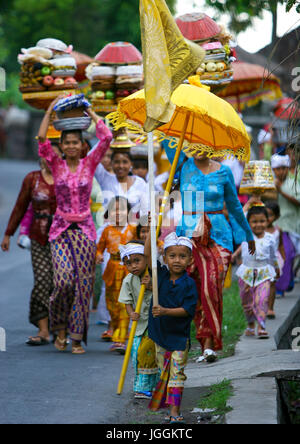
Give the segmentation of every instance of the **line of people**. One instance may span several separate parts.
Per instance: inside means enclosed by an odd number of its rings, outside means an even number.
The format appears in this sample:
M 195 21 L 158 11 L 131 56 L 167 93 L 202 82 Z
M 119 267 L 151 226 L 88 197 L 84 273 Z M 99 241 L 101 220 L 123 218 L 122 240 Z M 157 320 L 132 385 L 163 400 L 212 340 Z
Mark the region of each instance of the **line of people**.
M 197 336 L 203 354 L 198 361 L 214 362 L 222 345 L 223 287 L 231 263 L 238 255 L 237 246 L 241 245 L 242 264 L 238 271 L 242 302 L 248 323 L 247 336 L 255 336 L 254 323 L 258 322 L 258 336 L 265 339 L 268 335 L 265 326 L 266 317 L 272 315 L 276 289 L 275 281 L 290 259 L 282 233 L 273 224 L 279 216 L 278 206 L 268 203 L 264 208 L 253 199 L 243 208 L 239 200 L 231 169 L 203 155 L 188 158 L 182 153 L 177 174 L 182 208 L 181 220 L 176 222 L 176 232 L 166 230 L 158 245 L 160 255 L 158 265 L 159 306 L 152 307 L 151 277 L 145 273 L 146 267 L 151 271 L 151 252 L 149 240 L 149 221 L 141 216 L 148 213 L 148 187 L 144 180 L 131 174 L 132 158 L 126 151 L 113 151 L 111 158 L 111 170 L 105 167 L 112 137 L 111 132 L 90 108 L 88 112 L 96 124 L 97 146 L 88 153 L 81 131 L 63 132 L 59 146 L 53 144 L 46 138 L 52 111 L 57 101 L 53 101 L 44 118 L 39 133 L 39 154 L 41 158 L 41 170 L 29 174 L 25 179 L 7 228 L 2 244 L 2 251 L 9 251 L 10 241 L 27 212 L 31 212 L 30 232 L 34 282 L 30 308 L 30 322 L 38 327 L 38 334 L 28 339 L 28 344 L 34 346 L 50 344 L 50 332 L 55 334 L 55 348 L 62 353 L 68 348 L 68 341 L 72 340 L 72 353 L 78 355 L 85 353 L 82 343 L 87 343 L 91 300 L 94 308 L 101 303 L 99 281 L 103 279 L 105 291 L 105 306 L 110 324 L 102 338 L 111 342 L 110 350 L 124 354 L 131 321 L 138 321 L 132 356 L 135 371 L 134 392 L 137 398 L 151 399 L 150 408 L 155 410 L 166 404 L 170 406 L 169 422 L 183 422 L 180 412 L 190 340 L 190 326 L 194 319 Z M 283 222 L 286 215 L 284 204 L 300 206 L 298 199 L 286 190 L 286 177 L 280 174 L 282 164 L 273 164 L 279 196 L 288 202 L 279 203 Z M 141 314 L 135 312 L 137 299 L 142 282 L 147 286 Z M 174 160 L 174 151 L 164 142 L 164 148 L 170 162 Z M 105 195 L 98 202 L 100 188 Z

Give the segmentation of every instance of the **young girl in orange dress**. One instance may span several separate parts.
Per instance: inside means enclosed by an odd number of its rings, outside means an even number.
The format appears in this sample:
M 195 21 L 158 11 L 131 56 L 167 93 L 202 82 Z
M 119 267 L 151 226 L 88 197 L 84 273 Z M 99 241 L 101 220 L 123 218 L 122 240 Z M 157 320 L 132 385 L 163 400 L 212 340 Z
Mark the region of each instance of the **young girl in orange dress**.
M 128 273 L 126 267 L 122 264 L 119 249 L 119 245 L 124 245 L 136 237 L 136 227 L 132 225 L 128 224 L 128 215 L 130 210 L 130 206 L 127 199 L 123 197 L 118 196 L 110 202 L 106 215 L 108 219 L 109 223 L 103 232 L 97 247 L 97 263 L 101 263 L 103 259 L 103 254 L 106 249 L 110 254 L 110 259 L 104 272 L 103 279 L 106 285 L 106 304 L 111 317 L 110 331 L 107 332 L 107 337 L 111 339 L 113 343 L 110 350 L 124 354 L 126 349 L 126 343 L 130 319 L 127 313 L 125 305 L 118 302 L 119 295 L 123 281 Z

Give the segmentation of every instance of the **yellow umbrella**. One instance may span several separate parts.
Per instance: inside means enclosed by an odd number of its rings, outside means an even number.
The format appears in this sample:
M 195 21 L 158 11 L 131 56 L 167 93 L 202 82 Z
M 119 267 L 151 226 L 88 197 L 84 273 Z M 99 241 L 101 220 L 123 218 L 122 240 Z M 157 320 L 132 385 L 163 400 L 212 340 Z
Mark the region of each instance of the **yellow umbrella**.
M 230 104 L 205 89 L 193 85 L 181 84 L 173 94 L 171 100 L 176 105 L 176 109 L 170 122 L 159 127 L 156 131 L 159 135 L 160 139 L 173 138 L 179 139 L 183 134 L 184 138 L 183 147 L 185 151 L 202 154 L 207 153 L 209 157 L 222 157 L 232 154 L 241 160 L 250 161 L 250 140 L 242 120 Z M 146 103 L 143 89 L 120 102 L 117 112 L 110 114 L 108 117 L 116 128 L 127 126 L 131 131 L 141 133 L 146 121 Z M 175 141 L 174 146 L 179 145 Z
M 207 153 L 209 157 L 223 157 L 232 154 L 242 160 L 249 161 L 250 157 L 250 140 L 242 120 L 231 105 L 216 96 L 205 89 L 198 86 L 182 84 L 174 92 L 171 99 L 176 108 L 170 122 L 159 127 L 156 132 L 162 140 L 168 138 L 174 141 L 173 147 L 177 147 L 168 182 L 159 214 L 156 236 L 158 238 L 162 222 L 164 210 L 166 205 L 175 175 L 180 154 L 182 149 L 191 153 Z M 117 111 L 107 116 L 117 130 L 124 126 L 133 132 L 144 133 L 143 128 L 147 118 L 145 94 L 143 89 L 120 102 Z M 122 393 L 137 324 L 133 321 L 118 387 L 117 395 Z M 140 313 L 144 296 L 145 286 L 142 286 L 135 312 Z M 153 289 L 157 284 L 153 281 Z

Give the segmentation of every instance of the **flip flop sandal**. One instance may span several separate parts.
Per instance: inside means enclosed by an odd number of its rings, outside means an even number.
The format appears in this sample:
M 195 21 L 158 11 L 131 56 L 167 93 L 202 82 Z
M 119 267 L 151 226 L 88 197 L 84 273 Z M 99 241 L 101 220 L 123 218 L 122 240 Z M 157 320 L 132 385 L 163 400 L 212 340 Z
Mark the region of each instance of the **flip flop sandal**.
M 62 340 L 58 337 L 57 336 L 55 343 L 54 342 L 54 346 L 58 351 L 62 352 L 66 350 L 68 345 L 68 343 L 66 339 Z
M 179 415 L 181 416 L 170 416 L 170 419 L 169 424 L 177 424 L 179 423 L 184 424 L 184 420 L 183 416 Z
M 214 363 L 217 359 L 217 355 L 214 351 L 210 349 L 206 349 L 204 352 L 203 356 L 204 356 L 206 362 L 209 363 Z
M 77 355 L 82 355 L 86 353 L 86 351 L 80 346 L 76 347 L 73 347 L 72 350 L 72 354 Z
M 108 342 L 112 341 L 112 338 L 113 332 L 109 330 L 105 331 L 101 336 L 101 339 L 106 342 Z
M 256 336 L 255 335 L 255 329 L 247 328 L 245 331 L 245 336 L 250 337 Z
M 171 415 L 166 415 L 168 416 L 165 416 L 164 420 L 169 423 L 170 422 L 172 417 Z M 179 420 L 183 421 L 184 419 L 185 418 L 181 415 L 180 415 L 176 417 Z
M 45 339 L 45 338 L 38 336 L 30 338 L 29 338 L 26 344 L 30 346 L 42 346 L 49 345 L 50 343 L 50 341 Z
M 269 335 L 267 331 L 259 331 L 258 334 L 258 339 L 269 339 Z
M 268 311 L 267 318 L 270 319 L 275 319 L 276 317 L 275 312 L 271 311 L 269 313 Z

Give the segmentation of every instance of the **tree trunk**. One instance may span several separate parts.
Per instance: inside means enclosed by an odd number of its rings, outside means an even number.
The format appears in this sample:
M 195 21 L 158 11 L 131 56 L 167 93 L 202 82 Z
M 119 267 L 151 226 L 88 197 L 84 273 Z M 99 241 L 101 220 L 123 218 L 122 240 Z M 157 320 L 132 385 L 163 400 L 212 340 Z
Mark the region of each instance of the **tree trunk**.
M 277 36 L 278 15 L 278 1 L 276 0 L 271 2 L 272 23 L 272 47 L 274 47 L 276 42 Z

